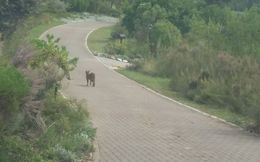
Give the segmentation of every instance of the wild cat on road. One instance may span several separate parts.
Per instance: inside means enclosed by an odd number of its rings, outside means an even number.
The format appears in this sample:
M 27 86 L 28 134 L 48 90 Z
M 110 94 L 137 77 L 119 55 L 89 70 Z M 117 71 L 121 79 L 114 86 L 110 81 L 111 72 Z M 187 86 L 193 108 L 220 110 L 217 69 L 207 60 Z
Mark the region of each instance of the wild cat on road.
M 89 82 L 91 86 L 91 83 L 94 88 L 95 86 L 95 73 L 91 72 L 87 70 L 85 71 L 86 75 L 87 85 L 88 86 Z

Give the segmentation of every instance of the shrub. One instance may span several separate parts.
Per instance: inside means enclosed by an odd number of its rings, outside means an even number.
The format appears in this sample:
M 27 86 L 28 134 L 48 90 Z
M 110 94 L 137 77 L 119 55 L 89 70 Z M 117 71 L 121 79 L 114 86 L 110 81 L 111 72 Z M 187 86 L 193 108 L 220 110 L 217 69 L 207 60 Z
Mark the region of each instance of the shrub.
M 67 8 L 71 11 L 75 11 L 78 12 L 87 11 L 87 10 L 89 6 L 89 0 L 62 0 L 64 1 L 68 4 L 69 8 Z
M 88 10 L 90 12 L 99 13 L 112 16 L 115 17 L 119 17 L 121 13 L 120 10 L 116 9 L 113 7 L 111 7 L 111 4 L 107 1 L 106 3 L 106 1 L 90 0 Z
M 76 160 L 82 158 L 85 153 L 93 152 L 92 141 L 95 135 L 95 129 L 92 128 L 88 118 L 88 114 L 84 111 L 82 107 L 82 103 L 80 103 L 75 100 L 65 100 L 59 97 L 56 101 L 53 95 L 49 94 L 46 99 L 43 106 L 43 115 L 46 120 L 47 129 L 45 131 L 36 142 L 36 146 L 48 151 L 42 152 L 44 159 L 50 156 L 54 159 L 57 158 L 60 160 Z
M 125 54 L 130 58 L 133 59 L 146 59 L 150 57 L 149 51 L 149 47 L 148 43 L 137 41 L 133 39 L 127 39 L 126 48 L 127 49 Z
M 51 13 L 61 13 L 66 12 L 67 6 L 63 1 L 59 0 L 49 0 L 46 5 L 46 10 Z
M 42 162 L 43 160 L 40 155 L 37 154 L 30 143 L 27 141 L 23 139 L 18 136 L 0 136 L 0 161 L 15 161 L 19 162 L 26 161 L 37 161 Z
M 124 43 L 120 43 L 120 41 L 118 40 L 114 40 L 116 41 L 109 42 L 105 47 L 105 52 L 109 54 L 118 55 L 123 55 L 125 54 L 127 49 L 126 48 L 126 43 L 122 42 Z
M 0 67 L 0 111 L 10 111 L 17 110 L 22 102 L 22 98 L 26 96 L 29 92 L 29 82 L 28 80 L 24 78 L 24 76 L 13 67 Z
M 258 99 L 260 96 L 260 88 L 259 84 L 260 80 L 259 65 L 255 59 L 249 56 L 241 57 L 236 57 L 224 52 L 217 53 L 213 51 L 205 50 L 203 44 L 193 47 L 183 44 L 182 45 L 170 51 L 167 55 L 146 61 L 136 67 L 140 72 L 155 76 L 166 77 L 171 78 L 170 88 L 173 90 L 178 92 L 189 99 L 202 104 L 206 104 L 215 105 L 213 107 L 226 108 L 233 112 L 251 117 L 256 123 L 256 125 L 260 125 L 260 111 Z M 207 52 L 213 53 L 210 56 Z

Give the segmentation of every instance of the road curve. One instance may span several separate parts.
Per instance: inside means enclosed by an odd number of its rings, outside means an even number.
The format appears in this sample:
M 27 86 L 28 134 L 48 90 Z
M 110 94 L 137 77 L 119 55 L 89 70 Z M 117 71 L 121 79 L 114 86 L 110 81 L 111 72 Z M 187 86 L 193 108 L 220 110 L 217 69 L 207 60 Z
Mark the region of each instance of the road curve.
M 63 84 L 63 91 L 65 96 L 80 99 L 86 99 L 88 104 L 88 109 L 94 125 L 97 129 L 97 140 L 99 151 L 97 161 L 104 162 L 167 162 L 238 162 L 260 162 L 260 138 L 239 129 L 226 124 L 216 119 L 211 118 L 168 100 L 148 91 L 140 86 L 135 82 L 125 78 L 115 72 L 110 70 L 104 66 L 93 56 L 86 49 L 84 43 L 86 35 L 92 30 L 110 24 L 102 22 L 88 22 L 84 23 L 79 23 L 67 24 L 56 27 L 47 32 L 61 38 L 61 44 L 66 46 L 72 57 L 79 57 L 78 67 L 71 74 L 72 80 Z M 88 69 L 96 73 L 96 87 L 86 87 L 84 70 Z

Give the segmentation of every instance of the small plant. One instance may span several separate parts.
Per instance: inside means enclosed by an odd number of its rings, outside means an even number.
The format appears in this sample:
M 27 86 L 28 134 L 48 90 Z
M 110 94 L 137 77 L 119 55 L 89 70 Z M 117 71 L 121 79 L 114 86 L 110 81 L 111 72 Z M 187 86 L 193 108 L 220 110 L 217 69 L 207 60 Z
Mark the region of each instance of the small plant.
M 57 155 L 59 159 L 59 160 L 64 161 L 68 161 L 79 162 L 82 160 L 78 159 L 77 155 L 76 155 L 70 151 L 65 149 L 65 148 L 57 144 L 53 149 L 54 153 L 57 154 Z

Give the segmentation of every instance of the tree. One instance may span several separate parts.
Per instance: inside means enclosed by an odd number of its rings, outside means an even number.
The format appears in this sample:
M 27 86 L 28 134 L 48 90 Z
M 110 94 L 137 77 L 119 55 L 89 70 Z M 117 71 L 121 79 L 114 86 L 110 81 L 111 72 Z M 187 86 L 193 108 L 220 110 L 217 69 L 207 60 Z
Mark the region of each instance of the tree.
M 260 1 L 258 0 L 230 0 L 228 4 L 233 10 L 239 11 L 243 11 L 247 9 L 249 9 L 254 6 L 260 6 Z
M 6 38 L 15 30 L 16 26 L 20 20 L 26 17 L 36 9 L 38 4 L 40 3 L 40 1 L 34 0 L 1 0 L 0 11 L 0 32 L 2 32 L 2 38 Z
M 52 87 L 56 86 L 58 82 L 62 80 L 66 76 L 69 80 L 70 78 L 70 71 L 74 70 L 76 66 L 78 59 L 79 58 L 74 58 L 70 59 L 69 57 L 69 53 L 64 46 L 60 47 L 57 45 L 60 39 L 59 38 L 55 39 L 53 35 L 46 35 L 47 41 L 38 39 L 33 41 L 33 43 L 39 52 L 30 62 L 31 67 L 34 69 L 40 69 L 46 81 L 46 89 L 52 88 Z
M 159 21 L 153 26 L 149 35 L 149 42 L 151 55 L 155 57 L 157 54 L 157 49 L 158 47 L 165 48 L 173 47 L 178 44 L 181 40 L 181 34 L 178 28 L 166 20 L 162 20 L 160 21 Z
M 193 16 L 197 16 L 199 14 L 199 10 L 201 6 L 202 8 L 204 4 L 204 1 L 202 0 L 181 0 L 183 1 L 177 0 L 168 0 L 169 2 L 169 4 L 165 3 L 164 5 L 168 5 L 170 6 L 168 10 L 168 16 L 169 16 L 168 20 L 177 27 L 183 33 L 187 33 L 191 30 L 190 29 L 191 20 Z
M 190 29 L 190 22 L 193 16 L 199 15 L 199 8 L 203 6 L 203 0 L 181 0 L 183 1 L 177 0 L 136 0 L 132 5 L 124 10 L 124 17 L 122 21 L 124 26 L 127 28 L 130 33 L 133 33 L 139 31 L 140 33 L 144 33 L 150 25 L 155 24 L 158 20 L 167 19 L 179 29 L 183 33 L 187 33 Z M 137 26 L 142 26 L 145 30 L 140 31 L 139 27 Z
M 123 26 L 125 26 L 130 34 L 134 36 L 138 41 L 147 42 L 148 38 L 149 31 L 154 24 L 159 20 L 168 18 L 167 17 L 167 13 L 165 9 L 161 7 L 157 4 L 154 4 L 150 2 L 144 2 L 140 3 L 134 3 L 133 6 L 125 10 L 126 15 L 123 19 Z
M 217 5 L 213 4 L 215 5 L 210 5 L 202 9 L 201 8 L 201 12 L 200 16 L 208 23 L 210 21 L 214 21 L 212 22 L 216 23 L 223 25 L 226 25 L 227 21 L 229 20 L 231 16 L 231 12 L 230 8 L 226 7 L 222 8 Z

